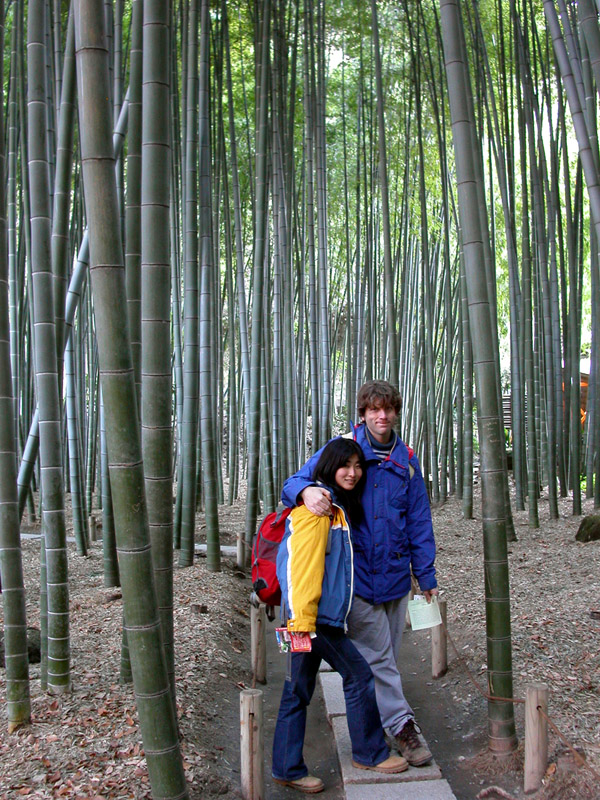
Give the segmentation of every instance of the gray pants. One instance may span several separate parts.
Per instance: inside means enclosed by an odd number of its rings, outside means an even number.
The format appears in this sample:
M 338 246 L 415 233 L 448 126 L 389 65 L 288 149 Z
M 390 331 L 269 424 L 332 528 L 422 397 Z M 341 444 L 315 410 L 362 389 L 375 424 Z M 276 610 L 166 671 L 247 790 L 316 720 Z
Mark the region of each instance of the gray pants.
M 383 727 L 388 729 L 393 736 L 397 735 L 409 718 L 414 718 L 414 714 L 403 694 L 401 676 L 397 664 L 405 621 L 409 595 L 378 605 L 371 605 L 356 595 L 348 621 L 350 638 L 372 669 L 375 680 L 376 697 Z

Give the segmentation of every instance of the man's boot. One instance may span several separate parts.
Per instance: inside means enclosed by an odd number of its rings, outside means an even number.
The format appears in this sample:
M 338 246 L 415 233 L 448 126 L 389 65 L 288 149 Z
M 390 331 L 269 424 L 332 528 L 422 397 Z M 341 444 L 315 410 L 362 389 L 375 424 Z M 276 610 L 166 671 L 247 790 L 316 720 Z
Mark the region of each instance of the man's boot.
M 401 731 L 395 736 L 396 746 L 398 751 L 408 762 L 412 766 L 421 766 L 430 762 L 432 758 L 432 754 L 419 738 L 418 731 L 414 723 L 414 719 L 410 718 L 405 724 Z

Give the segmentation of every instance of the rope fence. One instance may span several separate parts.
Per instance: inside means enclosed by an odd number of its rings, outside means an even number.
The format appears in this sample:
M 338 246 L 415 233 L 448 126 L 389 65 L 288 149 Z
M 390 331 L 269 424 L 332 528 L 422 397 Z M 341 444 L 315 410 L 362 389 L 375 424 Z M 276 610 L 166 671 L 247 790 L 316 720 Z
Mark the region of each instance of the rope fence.
M 507 698 L 494 696 L 484 690 L 479 684 L 473 675 L 464 657 L 460 654 L 456 645 L 448 630 L 446 623 L 442 620 L 442 624 L 446 636 L 449 641 L 458 660 L 462 665 L 474 687 L 484 699 L 489 701 L 506 702 L 510 702 L 518 704 L 526 704 L 526 699 L 513 697 Z M 538 704 L 536 709 L 556 735 L 574 756 L 577 764 L 588 769 L 600 783 L 600 775 L 585 758 L 567 739 L 545 712 L 542 706 Z

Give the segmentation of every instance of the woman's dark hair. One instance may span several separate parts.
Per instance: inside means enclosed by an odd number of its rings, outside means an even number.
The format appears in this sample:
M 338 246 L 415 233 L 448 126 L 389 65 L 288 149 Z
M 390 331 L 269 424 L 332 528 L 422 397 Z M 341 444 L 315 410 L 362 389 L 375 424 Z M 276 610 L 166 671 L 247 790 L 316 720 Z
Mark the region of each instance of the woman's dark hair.
M 337 498 L 348 514 L 353 523 L 360 519 L 362 512 L 360 501 L 366 478 L 366 463 L 362 448 L 353 439 L 337 438 L 327 444 L 320 456 L 313 473 L 313 480 L 322 482 L 333 489 Z M 345 490 L 336 484 L 335 477 L 337 470 L 345 466 L 352 455 L 357 455 L 362 469 L 362 474 L 361 478 L 352 491 Z

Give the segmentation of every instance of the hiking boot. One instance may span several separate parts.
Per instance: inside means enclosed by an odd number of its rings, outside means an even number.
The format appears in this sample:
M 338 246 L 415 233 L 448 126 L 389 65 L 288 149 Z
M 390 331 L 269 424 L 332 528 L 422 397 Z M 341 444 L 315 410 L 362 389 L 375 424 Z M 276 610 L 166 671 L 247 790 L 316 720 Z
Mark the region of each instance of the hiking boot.
M 274 778 L 273 780 L 277 783 L 282 785 L 291 787 L 305 793 L 318 793 L 324 790 L 325 786 L 323 782 L 320 778 L 310 775 L 294 780 L 286 780 Z
M 420 731 L 416 728 L 414 719 L 410 718 L 405 724 L 401 731 L 395 736 L 396 746 L 398 751 L 408 762 L 412 766 L 421 766 L 430 762 L 432 758 L 432 754 L 419 738 Z
M 370 770 L 389 774 L 402 772 L 408 769 L 408 764 L 405 758 L 393 755 L 375 765 L 364 765 L 352 760 L 352 766 L 359 769 Z

